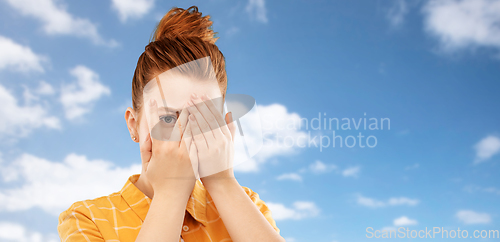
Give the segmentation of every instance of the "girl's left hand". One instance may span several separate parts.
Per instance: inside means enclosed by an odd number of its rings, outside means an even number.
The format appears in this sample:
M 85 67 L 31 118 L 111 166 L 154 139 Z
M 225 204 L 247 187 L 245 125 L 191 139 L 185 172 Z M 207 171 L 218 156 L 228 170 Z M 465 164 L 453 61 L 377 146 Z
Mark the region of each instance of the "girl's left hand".
M 200 97 L 193 93 L 191 100 L 188 104 L 188 111 L 191 113 L 189 123 L 192 134 L 192 141 L 195 145 L 197 152 L 199 176 L 204 184 L 220 181 L 222 179 L 234 179 L 233 165 L 234 151 L 234 136 L 236 128 L 230 113 L 226 114 L 226 119 L 224 120 L 219 110 L 206 94 Z

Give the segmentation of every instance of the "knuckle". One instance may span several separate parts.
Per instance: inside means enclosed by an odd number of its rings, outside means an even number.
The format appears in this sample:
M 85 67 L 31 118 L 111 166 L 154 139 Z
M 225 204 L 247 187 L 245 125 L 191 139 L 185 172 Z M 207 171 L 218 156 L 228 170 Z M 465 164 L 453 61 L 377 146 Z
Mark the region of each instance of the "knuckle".
M 161 155 L 161 150 L 158 146 L 152 149 L 152 155 L 159 156 L 157 155 Z

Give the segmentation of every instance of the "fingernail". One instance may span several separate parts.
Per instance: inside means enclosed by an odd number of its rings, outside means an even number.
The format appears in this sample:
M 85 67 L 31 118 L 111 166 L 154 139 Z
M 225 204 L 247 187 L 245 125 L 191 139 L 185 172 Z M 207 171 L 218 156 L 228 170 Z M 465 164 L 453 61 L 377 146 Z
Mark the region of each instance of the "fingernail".
M 154 99 L 150 99 L 149 104 L 150 106 L 154 106 L 156 101 Z
M 207 94 L 203 94 L 201 97 L 202 100 L 208 100 L 208 98 Z
M 231 120 L 231 121 L 235 121 L 233 119 L 232 112 L 229 112 Z
M 198 97 L 196 94 L 197 93 L 192 93 L 191 97 L 194 99 Z

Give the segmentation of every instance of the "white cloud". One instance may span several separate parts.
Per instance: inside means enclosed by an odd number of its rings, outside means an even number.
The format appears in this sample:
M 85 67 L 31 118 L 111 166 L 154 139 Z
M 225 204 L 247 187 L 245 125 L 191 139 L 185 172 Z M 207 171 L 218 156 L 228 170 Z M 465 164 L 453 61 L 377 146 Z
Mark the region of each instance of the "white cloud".
M 500 189 L 495 187 L 483 187 L 471 185 L 469 185 L 464 187 L 464 190 L 471 193 L 476 191 L 480 191 L 494 194 L 499 195 L 500 195 Z
M 314 173 L 326 173 L 334 170 L 337 169 L 337 166 L 333 164 L 326 164 L 320 161 L 321 160 L 316 160 L 314 163 L 310 164 L 309 169 Z
M 398 231 L 398 227 L 405 226 L 410 226 L 417 225 L 418 223 L 418 221 L 413 219 L 411 219 L 406 216 L 402 216 L 393 220 L 393 225 L 391 226 L 387 226 L 382 228 L 381 231 L 387 231 L 387 233 L 390 233 L 392 231 Z
M 66 118 L 72 120 L 78 118 L 87 113 L 90 112 L 95 102 L 104 95 L 110 95 L 111 92 L 109 88 L 100 83 L 98 74 L 86 67 L 79 65 L 72 69 L 70 72 L 77 80 L 76 82 L 68 85 L 64 85 L 61 89 L 61 95 L 60 100 L 65 109 L 65 114 Z
M 135 18 L 136 19 L 140 18 L 149 13 L 154 6 L 155 0 L 112 0 L 112 8 L 118 12 L 119 17 L 120 21 L 125 22 L 129 19 Z
M 389 198 L 386 202 L 378 200 L 373 198 L 365 197 L 361 195 L 357 195 L 357 203 L 360 205 L 373 208 L 383 207 L 390 206 L 396 206 L 403 205 L 412 206 L 416 206 L 420 201 L 416 199 L 412 199 L 405 197 L 395 197 Z
M 268 21 L 266 14 L 267 16 L 267 10 L 265 6 L 265 0 L 249 0 L 247 5 L 246 8 L 247 13 L 251 16 L 252 19 L 256 19 L 258 21 L 262 23 L 267 23 Z
M 37 94 L 42 95 L 51 95 L 55 93 L 55 91 L 53 87 L 48 83 L 44 81 L 40 81 L 39 86 L 35 91 Z
M 365 197 L 361 195 L 358 195 L 357 202 L 359 204 L 363 206 L 375 208 L 378 207 L 382 207 L 386 206 L 386 203 L 377 200 L 372 198 Z
M 342 175 L 345 177 L 358 177 L 359 172 L 360 174 L 360 168 L 362 167 L 358 166 L 353 166 L 355 167 L 350 167 L 345 169 L 345 170 L 342 171 Z
M 51 233 L 51 234 L 44 235 L 41 233 L 29 230 L 24 226 L 20 224 L 4 221 L 0 221 L 0 241 L 11 242 L 55 242 L 60 241 L 59 237 L 55 234 Z
M 388 202 L 388 204 L 393 206 L 398 205 L 403 205 L 414 206 L 418 204 L 419 202 L 419 200 L 407 198 L 405 197 L 400 197 L 398 198 L 390 198 Z
M 316 160 L 315 162 L 311 163 L 308 167 L 304 167 L 300 169 L 295 173 L 288 173 L 280 175 L 277 179 L 279 180 L 283 180 L 287 179 L 290 180 L 303 181 L 302 177 L 299 173 L 303 174 L 309 171 L 314 174 L 318 174 L 327 173 L 335 170 L 337 173 L 339 172 L 337 166 L 333 164 L 326 164 L 320 161 L 321 160 Z
M 20 224 L 4 221 L 0 221 L 0 241 L 11 242 L 56 242 L 60 240 L 56 234 L 52 234 L 44 235 L 38 232 L 33 231 L 29 231 L 26 227 Z
M 399 27 L 403 24 L 405 16 L 408 12 L 408 8 L 407 4 L 405 0 L 399 0 L 395 1 L 393 6 L 388 10 L 386 17 L 389 21 L 393 27 Z
M 470 210 L 459 210 L 456 214 L 456 216 L 459 220 L 465 224 L 486 224 L 490 223 L 492 219 L 490 215 L 486 213 L 481 213 Z
M 58 118 L 48 114 L 48 108 L 44 107 L 39 104 L 33 105 L 30 104 L 20 105 L 14 95 L 7 89 L 4 86 L 0 85 L 0 104 L 0 118 L 0 136 L 6 136 L 14 138 L 23 137 L 29 134 L 32 130 L 43 127 L 54 129 L 60 129 L 60 122 Z
M 260 116 L 262 125 L 262 130 L 265 141 L 262 149 L 259 153 L 257 157 L 264 160 L 274 156 L 288 154 L 294 154 L 297 147 L 305 145 L 300 142 L 305 142 L 299 137 L 304 137 L 308 135 L 304 132 L 300 131 L 301 117 L 296 113 L 290 113 L 284 105 L 278 104 L 272 104 L 267 106 L 259 105 L 257 106 L 258 112 Z M 290 144 L 290 140 L 294 142 Z M 284 141 L 289 140 L 288 143 Z
M 314 202 L 302 201 L 297 201 L 293 203 L 291 208 L 285 206 L 285 205 L 279 203 L 265 202 L 271 211 L 272 215 L 275 220 L 285 220 L 289 219 L 298 220 L 306 218 L 311 217 L 317 216 L 319 214 L 320 210 L 315 204 Z
M 255 172 L 259 171 L 259 165 L 269 160 L 274 157 L 279 156 L 296 154 L 301 146 L 305 147 L 303 138 L 308 136 L 305 132 L 300 131 L 301 123 L 301 117 L 296 113 L 290 113 L 284 105 L 278 104 L 273 104 L 269 105 L 257 105 L 256 110 L 258 112 L 251 112 L 245 115 L 246 122 L 260 122 L 262 125 L 262 138 L 264 139 L 262 147 L 256 156 L 249 160 L 235 166 L 233 171 L 244 172 Z M 249 140 L 247 138 L 258 137 L 257 135 L 247 135 L 247 136 L 246 141 L 249 146 L 257 147 L 258 146 L 251 143 L 257 143 L 257 140 Z
M 234 171 L 237 172 L 244 172 L 242 173 L 251 172 L 258 172 L 259 170 L 259 162 L 252 158 L 251 158 L 233 167 Z
M 410 166 L 405 167 L 405 170 L 409 170 L 416 169 L 420 167 L 419 163 L 416 163 Z
M 226 36 L 228 36 L 229 37 L 234 35 L 238 33 L 241 30 L 237 27 L 234 27 L 234 26 L 226 30 Z
M 495 194 L 500 195 L 500 189 L 493 187 L 488 187 L 481 189 L 485 192 L 491 193 Z
M 11 211 L 22 211 L 37 207 L 42 209 L 48 213 L 56 216 L 75 202 L 80 200 L 91 199 L 111 194 L 120 190 L 128 177 L 133 174 L 139 174 L 141 171 L 141 164 L 135 164 L 128 167 L 117 167 L 113 163 L 102 160 L 89 160 L 86 156 L 74 154 L 70 154 L 66 156 L 63 162 L 54 162 L 28 154 L 24 154 L 7 166 L 3 165 L 0 173 L 3 179 L 6 184 L 17 182 L 21 182 L 22 186 L 16 185 L 0 189 L 0 210 Z
M 43 63 L 48 61 L 47 57 L 34 53 L 29 47 L 21 45 L 6 37 L 0 36 L 0 70 L 7 69 L 22 72 L 27 72 L 31 71 L 44 72 Z
M 42 24 L 44 32 L 49 35 L 69 35 L 87 38 L 91 40 L 95 44 L 106 45 L 113 47 L 118 45 L 117 41 L 111 40 L 107 41 L 102 38 L 98 32 L 96 25 L 87 19 L 76 17 L 67 12 L 65 4 L 58 0 L 6 0 L 7 3 L 14 9 L 21 13 L 22 15 L 32 17 L 40 21 Z
M 253 157 L 245 162 L 239 163 L 234 167 L 234 172 L 255 172 L 259 171 L 259 166 L 275 157 L 282 156 L 293 155 L 299 153 L 300 149 L 308 147 L 308 141 L 310 141 L 310 146 L 313 147 L 317 144 L 313 136 L 305 132 L 301 129 L 304 124 L 304 119 L 298 113 L 289 112 L 284 105 L 275 103 L 268 105 L 256 105 L 257 112 L 250 112 L 245 115 L 245 123 L 260 123 L 262 128 L 261 135 L 263 139 L 262 149 Z M 336 165 L 332 164 L 326 164 L 318 160 L 308 166 L 300 170 L 296 173 L 303 173 L 309 170 L 314 174 L 330 172 L 338 169 Z M 347 177 L 357 177 L 360 171 L 361 166 L 350 167 L 342 171 L 342 174 Z M 260 135 L 248 134 L 245 139 L 249 147 L 257 147 L 256 143 L 259 143 L 254 138 Z
M 55 92 L 54 88 L 49 84 L 43 81 L 39 81 L 39 85 L 36 89 L 32 91 L 29 87 L 23 84 L 21 85 L 24 89 L 23 95 L 25 103 L 25 105 L 30 105 L 35 101 L 39 103 L 41 99 L 39 98 L 42 96 L 49 96 L 54 94 Z
M 302 181 L 302 177 L 299 174 L 295 173 L 286 173 L 281 175 L 276 178 L 278 180 L 287 180 Z
M 500 139 L 495 136 L 491 135 L 484 138 L 475 145 L 474 148 L 476 151 L 476 157 L 474 161 L 475 164 L 483 162 L 489 159 L 493 156 L 499 153 L 500 153 Z
M 417 220 L 411 219 L 405 216 L 404 216 L 394 219 L 393 224 L 395 226 L 405 226 L 416 225 L 418 224 Z
M 500 22 L 500 1 L 492 0 L 476 0 L 472 1 L 464 0 L 430 0 L 423 8 L 425 30 L 430 34 L 439 40 L 441 47 L 444 52 L 450 52 L 465 48 L 481 46 L 488 47 L 500 48 L 500 27 L 498 23 Z

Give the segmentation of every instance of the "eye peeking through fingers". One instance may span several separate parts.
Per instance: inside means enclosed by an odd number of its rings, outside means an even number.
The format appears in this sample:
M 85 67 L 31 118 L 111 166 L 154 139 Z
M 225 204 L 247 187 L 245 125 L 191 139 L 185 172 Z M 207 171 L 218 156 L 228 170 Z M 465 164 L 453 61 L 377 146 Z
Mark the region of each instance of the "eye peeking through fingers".
M 158 118 L 162 121 L 163 121 L 162 124 L 171 125 L 169 126 L 174 126 L 178 118 L 178 116 L 174 114 L 170 114 L 166 115 L 163 115 Z

